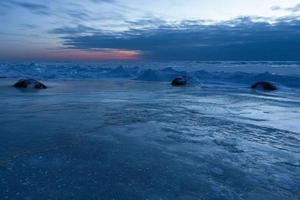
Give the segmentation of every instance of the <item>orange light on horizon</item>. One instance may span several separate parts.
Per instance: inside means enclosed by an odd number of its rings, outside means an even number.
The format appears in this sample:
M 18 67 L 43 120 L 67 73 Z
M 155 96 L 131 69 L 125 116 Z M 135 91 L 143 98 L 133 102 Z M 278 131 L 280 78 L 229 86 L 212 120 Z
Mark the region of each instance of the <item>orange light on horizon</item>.
M 96 61 L 99 60 L 125 60 L 132 61 L 141 60 L 140 56 L 142 52 L 136 51 L 119 50 L 105 51 L 91 51 L 73 50 L 69 50 L 71 51 L 55 52 L 51 52 L 47 53 L 46 57 L 51 58 L 59 59 L 78 60 Z
M 103 51 L 91 50 L 78 50 L 68 49 L 66 50 L 50 50 L 46 51 L 44 50 L 40 51 L 34 50 L 35 51 L 19 52 L 11 53 L 4 55 L 2 55 L 3 59 L 29 60 L 31 59 L 36 60 L 63 60 L 86 61 L 99 61 L 118 60 L 135 61 L 142 60 L 141 56 L 142 52 L 138 51 L 124 50 L 107 50 Z

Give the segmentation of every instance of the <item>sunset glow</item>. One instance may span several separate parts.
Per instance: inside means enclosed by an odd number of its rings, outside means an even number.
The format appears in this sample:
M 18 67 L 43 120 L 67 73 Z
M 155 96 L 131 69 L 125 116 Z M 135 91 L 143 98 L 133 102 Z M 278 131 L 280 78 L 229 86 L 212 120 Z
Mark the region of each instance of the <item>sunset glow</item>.
M 141 52 L 137 51 L 114 50 L 110 51 L 96 51 L 88 50 L 90 51 L 78 50 L 59 50 L 53 51 L 41 51 L 40 52 L 34 51 L 5 54 L 5 58 L 9 60 L 15 59 L 16 60 L 40 60 L 40 59 L 44 60 L 53 61 L 58 60 L 56 61 L 64 60 L 69 61 L 67 60 L 84 61 L 96 61 L 115 60 L 119 60 L 136 61 L 141 60 Z
M 75 50 L 73 51 L 69 50 L 71 51 L 54 52 L 50 52 L 46 53 L 45 57 L 49 59 L 56 59 L 61 60 L 65 59 L 70 60 L 85 60 L 89 61 L 94 60 L 126 60 L 130 61 L 130 60 L 134 61 L 142 59 L 139 57 L 141 53 L 136 51 L 120 51 L 122 50 L 116 51 L 109 51 L 105 52 L 99 51 L 89 51 Z

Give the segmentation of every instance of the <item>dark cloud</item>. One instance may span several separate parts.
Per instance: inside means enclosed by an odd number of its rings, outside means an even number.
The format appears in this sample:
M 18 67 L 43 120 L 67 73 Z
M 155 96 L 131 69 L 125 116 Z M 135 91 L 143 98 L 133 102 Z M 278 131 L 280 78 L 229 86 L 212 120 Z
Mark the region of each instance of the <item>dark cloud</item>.
M 25 2 L 12 0 L 8 0 L 4 2 L 0 5 L 7 6 L 17 6 L 26 9 L 35 14 L 42 15 L 50 15 L 50 10 L 49 6 L 45 4 L 41 4 L 29 2 Z
M 277 5 L 271 7 L 271 10 L 276 11 L 281 10 L 293 12 L 299 12 L 300 10 L 300 4 L 295 5 L 294 7 L 284 8 L 279 6 L 275 6 Z
M 34 3 L 30 3 L 22 2 L 12 1 L 10 2 L 21 7 L 31 10 L 48 10 L 48 6 Z
M 74 27 L 62 27 L 54 29 L 48 32 L 52 34 L 68 35 L 72 35 L 77 34 L 81 35 L 84 34 L 97 33 L 98 31 L 98 30 L 93 28 L 82 25 L 78 25 Z
M 113 49 L 136 50 L 144 52 L 144 59 L 171 60 L 266 60 L 300 60 L 300 21 L 283 18 L 275 24 L 270 24 L 266 22 L 254 22 L 253 19 L 245 17 L 213 25 L 204 25 L 195 21 L 190 21 L 175 25 L 167 24 L 161 25 L 155 28 L 139 29 L 133 29 L 129 31 L 120 33 L 106 33 L 97 31 L 88 27 L 79 27 L 75 30 L 61 29 L 53 31 L 53 33 L 65 34 L 64 38 L 64 44 L 70 48 L 83 49 Z M 74 35 L 75 31 L 76 33 L 85 32 L 90 32 L 90 35 Z
M 97 3 L 114 3 L 117 1 L 115 0 L 91 0 L 92 2 Z
M 293 12 L 299 12 L 300 10 L 300 4 L 298 4 L 294 7 L 286 9 Z
M 86 20 L 90 19 L 90 17 L 87 11 L 82 10 L 78 9 L 79 10 L 65 10 L 64 13 L 71 17 L 71 18 L 79 20 Z

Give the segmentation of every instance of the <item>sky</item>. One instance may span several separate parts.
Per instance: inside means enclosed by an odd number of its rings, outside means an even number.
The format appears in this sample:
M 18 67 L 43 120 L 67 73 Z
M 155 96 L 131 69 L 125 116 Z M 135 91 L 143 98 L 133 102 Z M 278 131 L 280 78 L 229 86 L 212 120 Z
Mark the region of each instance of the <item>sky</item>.
M 7 60 L 134 60 L 268 60 L 300 60 L 300 0 L 162 0 L 158 1 L 148 0 L 31 0 L 1 0 L 0 5 L 0 60 Z

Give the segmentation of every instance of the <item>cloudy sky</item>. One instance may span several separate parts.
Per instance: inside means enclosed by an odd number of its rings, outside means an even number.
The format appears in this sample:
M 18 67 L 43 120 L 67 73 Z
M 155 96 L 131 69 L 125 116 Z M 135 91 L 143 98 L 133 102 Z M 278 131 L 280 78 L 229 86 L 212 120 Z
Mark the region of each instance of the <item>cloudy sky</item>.
M 164 0 L 159 1 L 147 0 L 14 0 L 1 0 L 0 5 L 0 59 L 25 60 L 172 60 L 300 60 L 300 0 Z

